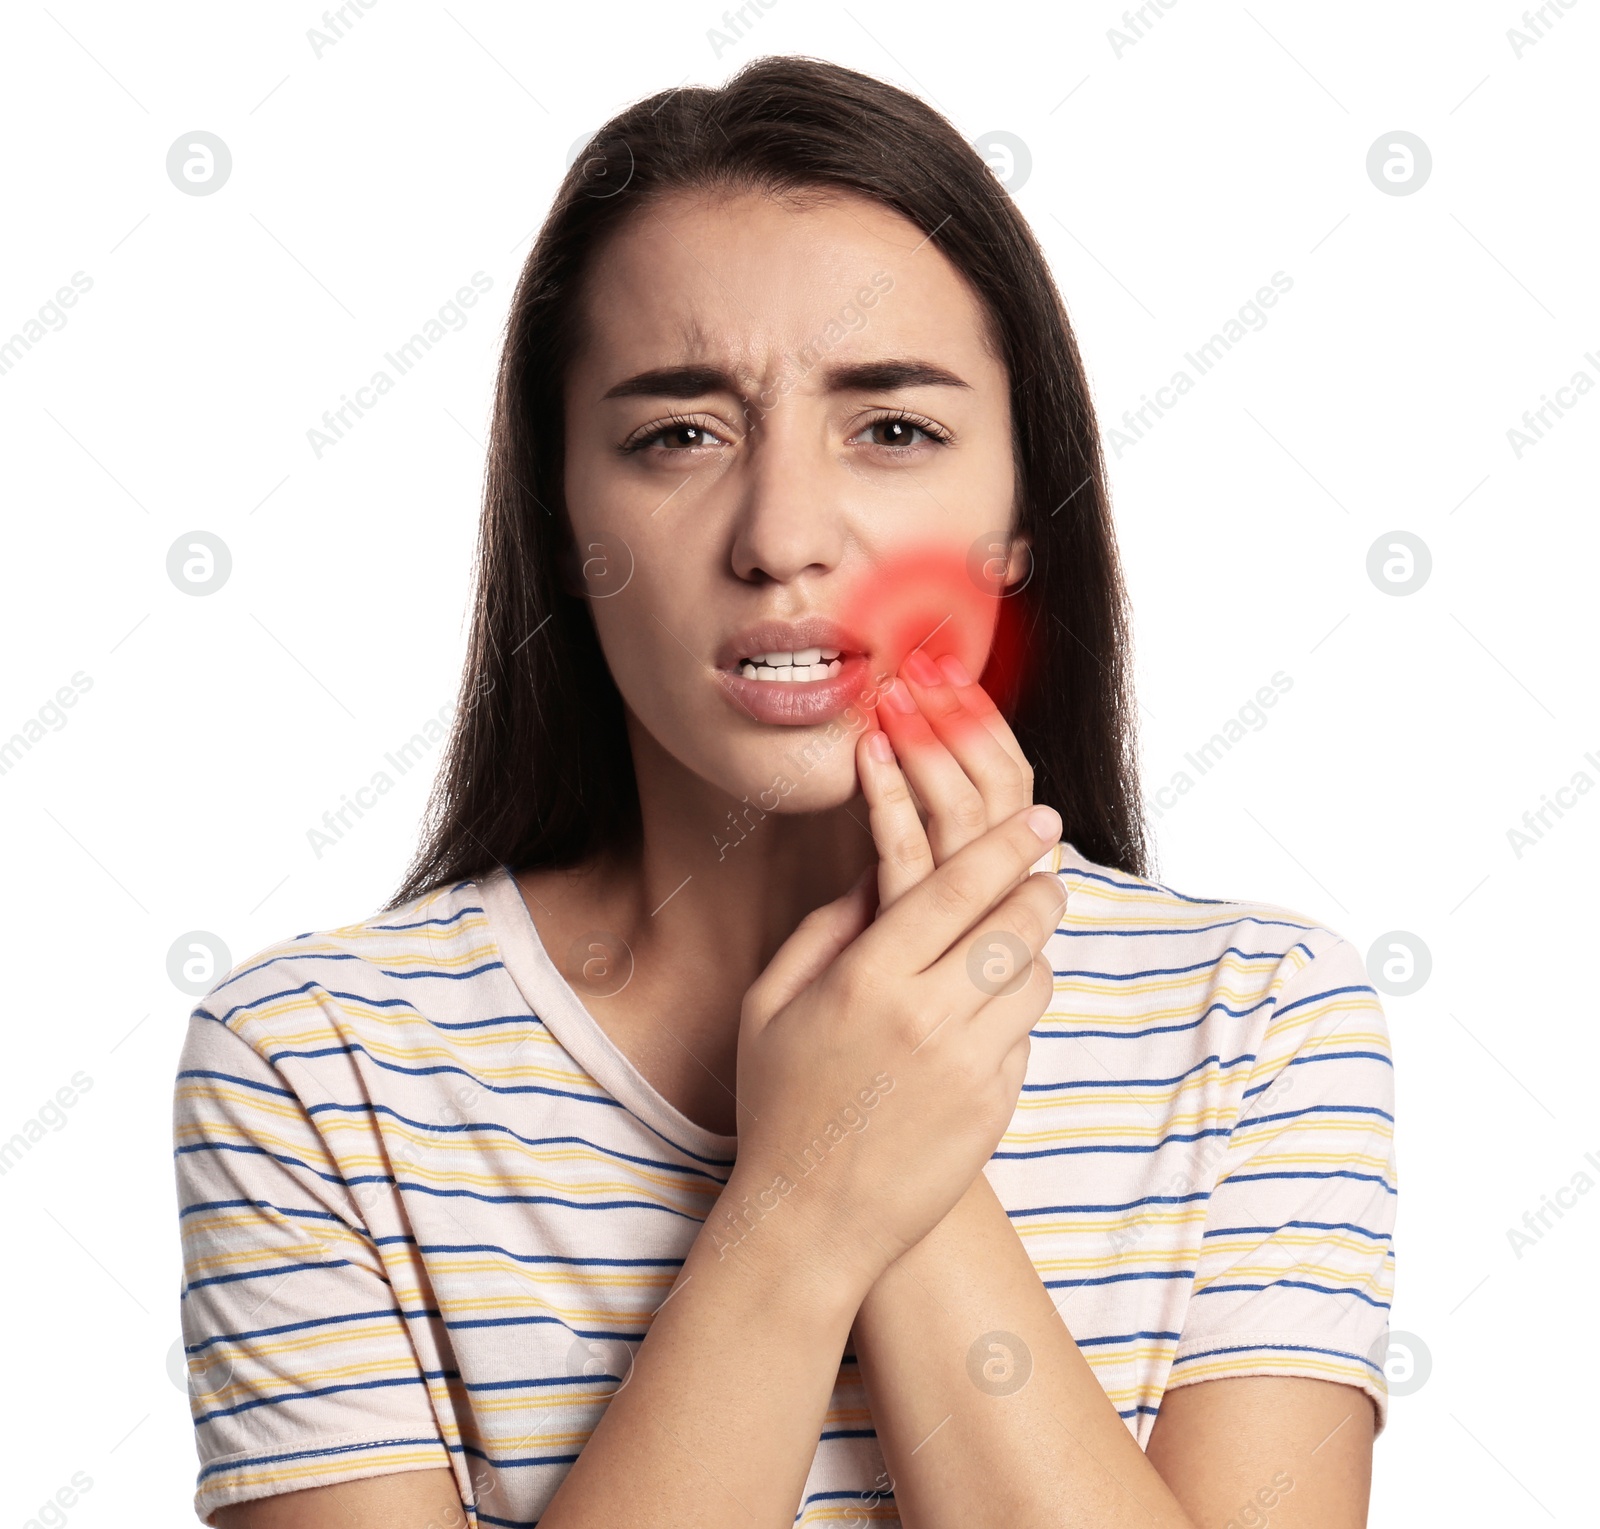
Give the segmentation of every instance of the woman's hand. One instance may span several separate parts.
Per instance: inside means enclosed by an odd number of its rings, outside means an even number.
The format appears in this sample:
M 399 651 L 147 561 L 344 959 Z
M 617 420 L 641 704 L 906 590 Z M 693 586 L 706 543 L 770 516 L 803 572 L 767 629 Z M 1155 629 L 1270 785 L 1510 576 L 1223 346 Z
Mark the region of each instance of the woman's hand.
M 858 769 L 868 804 L 875 841 L 890 848 L 879 865 L 880 913 L 964 845 L 1033 801 L 1033 770 L 996 704 L 953 655 L 935 661 L 915 649 L 902 664 L 899 678 L 881 697 L 876 716 L 900 765 L 875 758 L 871 730 L 858 743 Z M 907 784 L 927 815 L 926 827 L 907 801 Z
M 756 1220 L 782 1206 L 786 1220 L 830 1239 L 855 1280 L 871 1280 L 943 1218 L 979 1174 L 1013 1114 L 1028 1056 L 1028 1034 L 1053 993 L 1048 964 L 1038 958 L 1064 903 L 1058 877 L 1026 877 L 1030 865 L 1059 840 L 1060 818 L 1049 808 L 1037 809 L 1038 829 L 1029 826 L 1033 773 L 997 707 L 952 658 L 936 667 L 913 656 L 879 706 L 879 723 L 858 742 L 857 761 L 880 861 L 849 894 L 809 915 L 745 997 L 739 1045 L 738 1097 L 756 1119 L 740 1142 L 737 1195 L 724 1194 L 725 1206 L 757 1195 Z
M 981 833 L 902 893 L 870 923 L 870 872 L 851 892 L 807 916 L 744 997 L 738 1050 L 738 1095 L 754 1122 L 742 1132 L 734 1176 L 709 1224 L 723 1250 L 753 1230 L 772 1255 L 800 1254 L 858 1300 L 888 1265 L 922 1238 L 965 1193 L 1011 1120 L 1027 1060 L 1028 1033 L 1049 1001 L 1054 983 L 1038 953 L 1056 926 L 1063 899 L 1059 878 L 1027 871 L 1059 837 L 1060 818 L 1051 808 L 1023 808 Z M 903 815 L 916 816 L 907 797 L 899 811 L 872 809 L 880 856 L 888 858 L 887 834 L 904 838 Z M 1009 969 L 997 973 L 991 954 L 997 946 L 1012 953 Z

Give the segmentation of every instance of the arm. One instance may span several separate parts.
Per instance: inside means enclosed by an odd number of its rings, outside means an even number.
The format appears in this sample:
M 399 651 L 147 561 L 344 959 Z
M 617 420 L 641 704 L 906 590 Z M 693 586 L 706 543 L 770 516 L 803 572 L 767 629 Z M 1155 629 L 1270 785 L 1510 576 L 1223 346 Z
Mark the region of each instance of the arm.
M 1252 1507 L 1278 1529 L 1354 1529 L 1366 1522 L 1374 1415 L 1369 1399 L 1354 1387 L 1296 1377 L 1261 1376 L 1214 1380 L 1178 1388 L 1165 1397 L 1147 1452 L 1140 1450 L 1059 1316 L 986 1177 L 980 1175 L 954 1210 L 876 1282 L 857 1315 L 854 1342 L 906 1529 L 954 1529 L 981 1522 L 1122 1529 L 1180 1529 L 1225 1523 Z M 1014 1335 L 1021 1347 L 982 1338 L 999 1333 Z
M 808 915 L 748 992 L 741 1011 L 736 1090 L 753 1124 L 741 1137 L 737 1165 L 623 1384 L 540 1521 L 541 1529 L 612 1525 L 791 1526 L 800 1501 L 853 1316 L 890 1261 L 918 1243 L 957 1199 L 1004 1129 L 1020 1085 L 1021 1044 L 1046 1001 L 1041 983 L 1001 997 L 975 991 L 967 977 L 966 940 L 976 920 L 984 933 L 1041 946 L 1060 913 L 1061 893 L 1053 878 L 1028 877 L 1028 867 L 1061 826 L 1056 813 L 1016 814 L 909 896 L 885 924 L 869 927 L 873 892 L 866 876 L 843 898 Z M 938 1033 L 939 1054 L 913 1066 L 907 1053 Z
M 792 1521 L 835 1381 L 856 1297 L 842 1284 L 835 1287 L 808 1271 L 801 1248 L 784 1245 L 793 1229 L 761 1223 L 739 1247 L 739 1257 L 721 1257 L 706 1231 L 697 1239 L 672 1292 L 658 1311 L 636 1361 L 539 1521 L 543 1529 L 617 1525 L 787 1527 Z M 450 1470 L 437 1469 L 371 1477 L 249 1501 L 216 1512 L 217 1529 L 464 1529 L 467 1520 Z M 752 1188 L 735 1174 L 723 1192 L 734 1203 Z
M 1012 1111 L 1025 1060 L 1025 1038 L 1049 995 L 1037 960 L 1029 987 L 999 997 L 976 990 L 966 974 L 969 938 L 1019 939 L 1036 953 L 1060 914 L 1061 892 L 1055 877 L 1028 877 L 1028 867 L 1060 831 L 1059 816 L 1039 808 L 998 825 L 871 928 L 868 881 L 805 918 L 747 994 L 740 1016 L 738 1091 L 752 1121 L 731 1176 L 631 1366 L 539 1520 L 544 1529 L 613 1524 L 788 1529 L 803 1491 L 853 1315 L 887 1264 L 919 1241 L 956 1201 L 992 1151 Z M 445 1529 L 438 1478 L 416 1471 L 413 1484 L 317 1493 L 311 1518 L 295 1504 L 242 1510 L 228 1529 L 341 1523 L 344 1508 L 411 1529 Z M 908 1058 L 935 1030 L 941 1043 L 914 1066 Z
M 818 1442 L 858 1294 L 807 1249 L 795 1219 L 773 1214 L 756 1223 L 731 1250 L 718 1250 L 719 1211 L 758 1191 L 736 1169 L 651 1326 L 633 1367 L 540 1520 L 541 1529 L 628 1525 L 789 1526 Z
M 1142 1529 L 1190 1529 L 1192 1522 L 1115 1411 L 1058 1313 L 986 1177 L 982 1173 L 939 1226 L 881 1276 L 861 1306 L 855 1325 L 856 1350 L 904 1523 L 911 1529 L 948 1529 L 985 1521 L 1022 1526 L 1138 1526 Z
M 1145 1453 L 1138 1448 L 1056 1310 L 986 1177 L 980 1174 L 951 1212 L 877 1281 L 859 1310 L 853 1338 L 907 1529 L 934 1529 L 1003 1517 L 1014 1524 L 1200 1525 L 1271 1507 L 1274 1525 L 1357 1525 L 1365 1523 L 1374 1421 L 1372 1404 L 1356 1386 L 1286 1375 L 1234 1376 L 1170 1388 Z M 880 870 L 880 900 L 889 904 L 961 846 L 979 826 L 1032 799 L 1032 771 L 1002 716 L 956 662 L 906 667 L 913 708 L 885 706 L 878 713 L 906 775 L 862 773 L 877 840 L 906 847 Z M 921 834 L 907 781 L 921 800 L 927 831 Z

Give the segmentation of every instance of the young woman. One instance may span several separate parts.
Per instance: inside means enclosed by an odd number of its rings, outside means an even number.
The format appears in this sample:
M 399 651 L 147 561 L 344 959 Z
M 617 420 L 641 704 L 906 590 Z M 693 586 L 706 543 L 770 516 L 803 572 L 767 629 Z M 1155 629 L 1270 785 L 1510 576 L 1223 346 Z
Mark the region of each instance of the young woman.
M 1282 909 L 1184 896 L 1144 877 L 1121 589 L 1085 372 L 1043 257 L 1004 189 L 946 121 L 904 93 L 826 62 L 768 57 L 717 89 L 666 91 L 612 121 L 569 173 L 517 286 L 499 378 L 468 671 L 426 841 L 404 889 L 383 915 L 270 947 L 224 979 L 193 1014 L 176 1087 L 177 1166 L 187 1278 L 182 1309 L 201 1462 L 196 1512 L 220 1527 L 729 1525 L 1356 1525 L 1365 1521 L 1373 1435 L 1381 1428 L 1395 1186 L 1388 1034 L 1359 960 L 1334 932 Z

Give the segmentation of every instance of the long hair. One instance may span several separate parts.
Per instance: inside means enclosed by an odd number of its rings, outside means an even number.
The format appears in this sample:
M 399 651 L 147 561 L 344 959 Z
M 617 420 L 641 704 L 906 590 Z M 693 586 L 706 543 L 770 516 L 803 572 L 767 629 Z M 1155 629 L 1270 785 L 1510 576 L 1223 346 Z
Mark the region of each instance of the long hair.
M 414 859 L 390 908 L 435 888 L 494 869 L 568 866 L 639 841 L 639 800 L 621 702 L 584 602 L 563 583 L 573 546 L 563 495 L 564 378 L 577 348 L 581 286 L 604 242 L 653 199 L 681 191 L 756 191 L 796 200 L 845 192 L 873 199 L 921 228 L 976 293 L 1009 382 L 1018 493 L 1017 530 L 1031 538 L 1032 578 L 1006 600 L 1028 662 L 1004 710 L 1035 772 L 1035 797 L 1061 812 L 1064 836 L 1087 858 L 1138 876 L 1146 871 L 1146 837 L 1139 799 L 1126 599 L 1113 535 L 1098 428 L 1074 335 L 1042 251 L 1001 181 L 947 120 L 908 92 L 822 59 L 782 55 L 751 61 L 719 88 L 672 89 L 640 101 L 606 123 L 568 170 L 518 280 L 507 321 L 487 456 L 473 618 L 459 702 Z

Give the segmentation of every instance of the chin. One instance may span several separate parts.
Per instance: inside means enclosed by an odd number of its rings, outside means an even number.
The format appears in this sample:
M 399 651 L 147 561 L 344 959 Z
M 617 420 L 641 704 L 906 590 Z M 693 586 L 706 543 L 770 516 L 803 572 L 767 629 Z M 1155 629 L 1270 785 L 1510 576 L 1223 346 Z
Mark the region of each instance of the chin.
M 861 705 L 824 724 L 809 726 L 754 726 L 715 709 L 684 708 L 693 715 L 673 714 L 659 704 L 651 709 L 664 715 L 633 716 L 637 726 L 682 767 L 738 801 L 747 801 L 765 812 L 788 814 L 813 813 L 837 808 L 861 795 L 855 759 L 857 743 L 871 713 Z
M 761 806 L 765 811 L 791 814 L 819 812 L 840 806 L 861 794 L 854 756 L 857 733 L 843 733 L 833 740 L 811 730 L 783 729 L 757 747 L 739 750 L 740 757 L 732 769 L 717 775 L 731 777 L 723 788 Z

